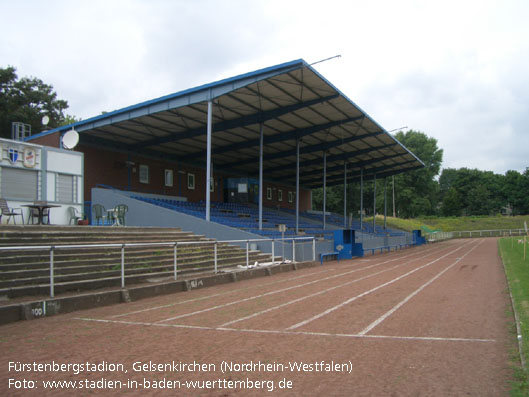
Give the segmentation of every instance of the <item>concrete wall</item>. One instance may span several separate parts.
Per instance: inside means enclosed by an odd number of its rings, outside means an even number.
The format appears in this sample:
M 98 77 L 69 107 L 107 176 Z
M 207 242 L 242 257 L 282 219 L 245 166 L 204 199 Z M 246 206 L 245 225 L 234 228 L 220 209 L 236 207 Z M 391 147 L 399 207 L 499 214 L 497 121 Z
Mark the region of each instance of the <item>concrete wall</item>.
M 207 222 L 202 219 L 134 199 L 129 197 L 132 193 L 110 189 L 94 188 L 92 192 L 92 205 L 101 204 L 107 209 L 113 208 L 119 204 L 126 204 L 129 208 L 126 218 L 126 226 L 160 227 L 175 227 L 221 241 L 230 240 L 244 240 L 263 239 L 263 236 L 258 235 L 234 228 L 219 224 L 215 222 Z M 312 243 L 298 241 L 295 245 L 297 261 L 306 260 L 312 260 Z M 286 259 L 292 259 L 293 253 L 292 243 L 283 243 L 276 240 L 274 247 L 276 256 L 283 256 L 283 247 Z M 319 258 L 319 253 L 332 251 L 332 241 L 324 241 L 316 243 L 316 257 Z M 263 252 L 272 253 L 272 241 L 268 239 L 266 241 L 250 242 L 251 245 L 256 243 L 256 248 Z M 246 241 L 238 244 L 245 249 Z

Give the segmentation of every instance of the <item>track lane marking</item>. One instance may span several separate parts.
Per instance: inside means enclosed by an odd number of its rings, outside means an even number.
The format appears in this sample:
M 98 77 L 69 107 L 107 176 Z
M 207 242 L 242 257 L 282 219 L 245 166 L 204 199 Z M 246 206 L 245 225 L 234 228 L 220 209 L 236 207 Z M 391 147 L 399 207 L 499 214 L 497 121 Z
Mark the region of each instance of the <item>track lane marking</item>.
M 359 333 L 359 335 L 365 335 L 381 323 L 395 312 L 401 307 L 440 277 L 450 269 L 456 265 L 476 248 L 483 243 L 484 240 L 482 240 L 474 246 L 467 252 L 453 263 L 440 272 L 435 276 L 415 290 L 400 302 L 391 309 L 370 324 Z
M 150 311 L 163 309 L 183 304 L 220 296 L 255 288 L 256 287 L 245 287 L 221 293 L 209 295 L 202 297 L 190 299 L 169 304 L 157 306 L 111 316 L 108 318 L 118 318 Z M 292 277 L 284 280 L 280 280 L 262 284 L 257 287 L 262 287 L 278 283 L 286 282 L 308 277 L 322 273 L 324 273 L 337 269 L 333 268 L 327 268 L 324 270 L 315 272 L 310 274 Z M 436 246 L 431 248 L 431 249 L 409 253 L 406 255 L 398 255 L 396 259 L 409 257 L 409 256 L 426 252 L 438 251 Z M 370 262 L 372 259 L 363 260 L 361 259 L 357 262 Z M 385 261 L 374 265 L 387 263 Z M 446 247 L 442 247 L 438 250 L 441 250 Z
M 418 267 L 402 275 L 380 285 L 362 293 L 346 300 L 345 301 L 326 310 L 318 314 L 291 326 L 286 328 L 286 330 L 292 330 L 298 328 L 316 320 L 329 314 L 349 304 L 358 299 L 400 280 L 432 264 L 461 249 L 471 243 L 466 243 L 457 248 L 434 260 Z
M 121 320 L 100 319 L 76 317 L 75 320 L 90 322 L 95 322 L 111 324 L 134 325 L 171 328 L 184 329 L 204 330 L 211 331 L 220 331 L 240 333 L 248 333 L 269 334 L 292 335 L 319 336 L 325 337 L 371 339 L 411 340 L 414 341 L 431 341 L 448 342 L 495 343 L 496 339 L 472 338 L 434 337 L 427 337 L 380 335 L 370 335 L 350 334 L 336 333 L 314 332 L 301 331 L 273 330 L 245 329 L 198 326 L 179 324 L 166 324 L 160 323 L 140 322 Z
M 362 268 L 341 273 L 305 283 L 273 291 L 233 301 L 192 312 L 157 321 L 157 323 L 162 323 L 203 313 L 223 308 L 256 299 L 280 293 L 320 282 L 350 274 L 360 271 L 365 270 L 391 262 L 409 257 L 414 255 L 417 253 L 410 253 L 410 254 L 396 258 L 389 259 L 385 261 Z M 430 253 L 418 258 L 419 259 L 429 256 Z

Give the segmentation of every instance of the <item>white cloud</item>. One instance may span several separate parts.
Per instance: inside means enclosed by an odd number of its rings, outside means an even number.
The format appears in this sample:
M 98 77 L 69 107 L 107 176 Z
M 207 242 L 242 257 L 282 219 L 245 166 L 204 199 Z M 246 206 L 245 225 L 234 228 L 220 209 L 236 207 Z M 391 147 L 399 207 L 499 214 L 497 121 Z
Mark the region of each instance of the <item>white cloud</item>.
M 444 167 L 474 167 L 502 173 L 509 169 L 523 170 L 526 166 L 529 89 L 529 24 L 529 3 L 523 0 L 501 1 L 356 1 L 242 1 L 97 0 L 88 2 L 79 0 L 42 2 L 34 0 L 21 2 L 0 1 L 0 13 L 12 16 L 3 19 L 0 29 L 0 66 L 15 65 L 20 76 L 33 75 L 54 86 L 60 97 L 69 101 L 71 114 L 85 118 L 208 82 L 299 58 L 313 62 L 338 54 L 343 57 L 314 66 L 330 81 L 388 130 L 406 125 L 435 137 L 444 151 Z

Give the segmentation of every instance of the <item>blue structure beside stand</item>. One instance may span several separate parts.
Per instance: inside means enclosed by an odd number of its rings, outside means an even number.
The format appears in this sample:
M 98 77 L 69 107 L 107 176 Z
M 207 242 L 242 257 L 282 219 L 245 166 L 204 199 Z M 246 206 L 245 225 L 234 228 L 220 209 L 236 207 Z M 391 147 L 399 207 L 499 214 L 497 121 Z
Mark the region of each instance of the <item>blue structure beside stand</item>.
M 413 241 L 414 245 L 422 245 L 426 243 L 426 241 L 425 237 L 422 237 L 421 230 L 414 230 L 412 231 L 413 235 Z
M 349 229 L 344 229 L 340 230 L 334 230 L 334 249 L 338 254 L 338 259 L 352 259 L 352 257 L 363 257 L 363 248 L 361 243 L 355 243 L 355 230 Z

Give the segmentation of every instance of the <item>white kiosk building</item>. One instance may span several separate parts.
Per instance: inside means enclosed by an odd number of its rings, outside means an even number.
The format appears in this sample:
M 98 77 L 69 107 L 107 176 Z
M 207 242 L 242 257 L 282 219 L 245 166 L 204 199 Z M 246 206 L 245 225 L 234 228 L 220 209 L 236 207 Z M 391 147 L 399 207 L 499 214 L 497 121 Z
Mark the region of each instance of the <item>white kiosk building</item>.
M 57 225 L 66 225 L 70 223 L 70 212 L 69 207 L 74 207 L 79 215 L 83 212 L 83 196 L 84 160 L 83 153 L 33 144 L 15 140 L 0 139 L 0 197 L 6 200 L 9 208 L 22 208 L 23 217 L 26 224 L 31 219 L 29 207 L 23 207 L 38 202 L 45 202 L 54 206 L 50 211 L 50 223 Z M 1 224 L 7 223 L 8 217 L 2 215 Z M 18 215 L 15 220 L 18 225 L 23 221 Z

